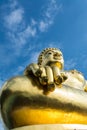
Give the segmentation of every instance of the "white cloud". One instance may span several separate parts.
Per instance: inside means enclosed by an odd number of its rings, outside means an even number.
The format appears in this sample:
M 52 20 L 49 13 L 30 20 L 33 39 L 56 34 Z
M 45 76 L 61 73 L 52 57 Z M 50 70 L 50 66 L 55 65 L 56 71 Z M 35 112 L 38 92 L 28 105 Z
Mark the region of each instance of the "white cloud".
M 52 16 L 53 17 L 57 14 L 55 13 L 59 13 L 57 12 L 60 6 L 58 4 L 57 6 L 57 1 L 55 0 L 49 0 L 48 2 L 48 6 L 44 13 L 44 14 L 47 18 L 51 18 L 52 20 Z
M 36 35 L 36 28 L 35 28 L 31 26 L 27 26 L 23 31 L 15 33 L 9 32 L 8 31 L 8 35 L 12 43 L 14 43 L 15 43 L 15 45 L 13 44 L 14 48 L 17 47 L 19 47 L 20 50 L 24 44 L 25 45 L 27 43 L 27 39 L 29 43 L 29 38 L 37 36 Z
M 10 8 L 13 10 L 14 9 L 18 6 L 18 4 L 17 0 L 13 1 L 14 0 L 9 0 L 10 4 Z
M 40 21 L 39 26 L 40 31 L 43 32 L 45 31 L 48 26 L 48 23 L 44 22 L 45 21 Z
M 11 0 L 9 2 L 9 4 L 7 8 L 9 7 L 10 9 L 9 8 L 9 13 L 6 13 L 4 16 L 4 24 L 7 30 L 6 33 L 7 36 L 10 41 L 11 45 L 10 48 L 12 48 L 12 49 L 14 53 L 14 54 L 19 55 L 20 55 L 21 49 L 22 51 L 23 46 L 27 44 L 27 41 L 29 44 L 29 41 L 31 38 L 36 36 L 37 32 L 36 27 L 35 27 L 37 23 L 36 22 L 33 18 L 32 18 L 30 23 L 28 24 L 26 24 L 26 22 L 24 18 L 25 10 L 21 7 L 17 1 L 14 2 Z
M 32 27 L 33 26 L 37 25 L 37 21 L 35 21 L 32 17 L 31 22 Z
M 20 5 L 17 0 L 13 1 L 14 0 L 9 0 L 9 3 L 4 6 L 4 8 L 3 13 L 5 9 L 6 10 L 3 16 L 4 24 L 4 26 L 8 29 L 10 29 L 8 31 L 14 32 L 20 30 L 18 29 L 22 29 L 24 26 L 23 27 L 24 23 L 24 10 Z
M 34 37 L 36 34 L 36 28 L 31 27 L 33 26 L 28 26 L 24 31 L 22 34 L 22 36 L 27 38 L 28 37 L 32 37 L 30 36 Z
M 70 59 L 70 60 L 65 61 L 64 66 L 65 70 L 75 69 L 75 67 L 77 64 L 75 60 L 74 59 Z
M 54 19 L 55 17 L 62 8 L 62 5 L 58 5 L 56 0 L 49 0 L 48 3 L 47 7 L 44 9 L 43 16 L 43 20 L 42 18 L 39 22 L 39 30 L 42 32 L 47 31 L 48 27 L 54 23 Z
M 19 24 L 23 21 L 23 16 L 24 10 L 21 8 L 17 9 L 16 9 L 11 12 L 9 13 L 11 14 L 6 15 L 5 18 L 4 17 L 6 27 L 10 29 L 10 31 L 12 31 L 17 28 Z
M 48 27 L 53 24 L 54 19 L 56 15 L 59 11 L 61 9 L 61 5 L 58 5 L 56 2 L 56 0 L 48 0 L 48 4 L 47 5 L 44 9 L 41 15 L 42 15 L 42 18 L 40 20 L 36 20 L 33 18 L 29 19 L 32 20 L 27 24 L 24 18 L 25 10 L 19 5 L 18 1 L 12 2 L 14 1 L 10 0 L 9 7 L 10 7 L 10 11 L 8 15 L 8 13 L 4 16 L 5 28 L 6 26 L 8 30 L 9 29 L 7 33 L 8 36 L 12 43 L 15 43 L 11 45 L 15 47 L 14 48 L 18 46 L 19 49 L 21 49 L 23 45 L 27 44 L 27 40 L 29 43 L 29 39 L 36 36 L 38 33 L 42 32 L 47 31 Z M 17 48 L 16 50 L 18 50 Z
M 50 0 L 46 1 L 48 2 L 46 6 L 43 5 L 43 11 L 42 11 L 40 19 L 36 19 L 32 17 L 31 16 L 28 24 L 25 18 L 25 15 L 26 13 L 23 7 L 22 8 L 20 4 L 19 4 L 17 0 L 14 1 L 10 0 L 8 1 L 10 1 L 8 5 L 9 9 L 10 8 L 8 12 L 4 15 L 4 22 L 6 29 L 6 33 L 7 37 L 10 41 L 10 50 L 14 51 L 13 52 L 13 56 L 12 54 L 13 58 L 15 56 L 20 56 L 21 54 L 21 53 L 26 45 L 29 46 L 31 45 L 28 45 L 33 43 L 30 43 L 30 42 L 32 38 L 34 39 L 36 39 L 32 41 L 34 41 L 39 37 L 42 31 L 43 32 L 47 31 L 47 30 L 50 26 L 51 25 L 54 23 L 54 19 L 56 15 L 62 7 L 62 6 L 57 4 L 56 0 Z M 36 46 L 36 44 L 32 44 L 35 45 L 31 48 L 35 48 Z M 8 47 L 9 49 L 9 46 Z M 11 58 L 10 59 L 11 61 Z

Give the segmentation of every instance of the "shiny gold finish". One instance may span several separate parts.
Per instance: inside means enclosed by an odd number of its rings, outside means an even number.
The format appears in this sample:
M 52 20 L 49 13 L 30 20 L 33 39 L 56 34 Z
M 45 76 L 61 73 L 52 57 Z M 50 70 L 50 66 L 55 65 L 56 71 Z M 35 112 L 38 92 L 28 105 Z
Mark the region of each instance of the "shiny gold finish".
M 18 76 L 20 77 L 16 77 L 8 81 L 6 85 L 5 83 L 4 89 L 1 96 L 1 110 L 3 119 L 7 127 L 8 126 L 10 128 L 16 128 L 20 126 L 30 125 L 33 124 L 33 125 L 38 124 L 59 124 L 57 123 L 67 124 L 67 123 L 71 124 L 75 123 L 76 124 L 87 124 L 87 103 L 86 101 L 87 97 L 87 93 L 83 91 L 77 89 L 75 90 L 74 88 L 63 85 L 62 86 L 61 88 L 57 88 L 57 85 L 55 91 L 51 92 L 47 95 L 43 95 L 43 91 L 40 89 L 40 85 L 35 78 L 35 80 L 34 80 L 30 77 L 22 76 Z
M 4 122 L 8 129 L 16 128 L 29 125 L 52 124 L 87 124 L 87 93 L 84 91 L 87 91 L 87 82 L 82 74 L 75 70 L 68 71 L 64 71 L 63 69 L 64 63 L 63 56 L 61 51 L 56 49 L 57 48 L 48 48 L 41 52 L 41 53 L 38 59 L 38 63 L 33 63 L 26 67 L 24 74 L 24 76 L 17 76 L 12 78 L 5 83 L 2 88 L 1 95 L 1 114 Z
M 58 111 L 54 109 L 29 109 L 26 107 L 21 108 L 23 109 L 18 109 L 12 112 L 12 116 L 11 114 L 13 121 L 13 125 L 16 127 L 23 126 L 41 124 L 60 124 L 58 123 L 63 124 L 87 124 L 87 117 L 85 116 L 84 116 L 78 112 L 79 113 L 75 112 L 71 112 L 67 113 L 66 112 L 62 110 L 58 110 Z

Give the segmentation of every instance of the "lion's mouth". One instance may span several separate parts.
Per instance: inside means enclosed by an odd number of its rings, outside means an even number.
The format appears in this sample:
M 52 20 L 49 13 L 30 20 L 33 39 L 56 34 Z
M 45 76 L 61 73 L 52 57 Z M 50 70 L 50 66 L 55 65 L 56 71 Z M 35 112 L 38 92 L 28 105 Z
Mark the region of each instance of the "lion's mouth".
M 55 60 L 61 60 L 61 54 L 57 53 L 53 53 L 55 54 L 53 56 Z

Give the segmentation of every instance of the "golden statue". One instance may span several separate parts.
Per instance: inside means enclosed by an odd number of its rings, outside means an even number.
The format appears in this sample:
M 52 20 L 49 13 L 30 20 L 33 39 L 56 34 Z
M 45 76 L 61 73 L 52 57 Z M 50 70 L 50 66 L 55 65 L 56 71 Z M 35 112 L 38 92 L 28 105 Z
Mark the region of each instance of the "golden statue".
M 87 83 L 82 74 L 76 70 L 65 71 L 64 68 L 64 61 L 62 52 L 58 49 L 54 48 L 48 48 L 44 50 L 43 50 L 39 56 L 38 61 L 38 63 L 33 63 L 27 66 L 24 72 L 24 76 L 17 76 L 12 78 L 6 82 L 5 83 L 2 88 L 1 93 L 1 113 L 3 121 L 6 127 L 6 128 L 10 129 L 19 130 L 25 130 L 25 126 L 27 130 L 39 130 L 37 129 L 46 130 L 53 130 L 53 129 L 57 130 L 59 129 L 64 130 L 69 128 L 72 123 L 73 128 L 78 128 L 73 124 L 78 124 L 80 128 L 81 126 L 87 128 L 86 123 L 87 125 L 87 92 L 86 94 L 87 88 Z M 65 126 L 63 125 L 66 124 Z

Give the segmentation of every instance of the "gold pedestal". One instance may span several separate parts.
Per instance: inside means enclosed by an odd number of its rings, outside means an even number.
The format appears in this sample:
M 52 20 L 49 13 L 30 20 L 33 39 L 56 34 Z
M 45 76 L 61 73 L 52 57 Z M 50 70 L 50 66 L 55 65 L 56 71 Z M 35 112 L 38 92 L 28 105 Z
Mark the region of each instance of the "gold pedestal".
M 44 127 L 42 126 L 45 124 L 84 124 L 84 127 L 87 123 L 87 93 L 83 91 L 66 86 L 62 85 L 62 88 L 58 88 L 58 86 L 57 85 L 55 91 L 51 92 L 47 95 L 44 95 L 40 85 L 35 78 L 34 81 L 31 77 L 27 78 L 26 76 L 19 76 L 11 79 L 4 84 L 3 89 L 1 95 L 1 111 L 2 117 L 6 126 L 10 129 L 16 128 L 13 130 L 19 130 L 21 129 L 17 127 L 27 126 L 25 127 L 27 129 L 29 125 L 29 130 L 31 130 L 35 128 L 34 124 L 35 125 L 39 125 L 41 126 L 36 126 L 37 129 L 36 130 L 39 128 L 37 127 L 42 127 L 41 130 L 43 130 Z M 53 127 L 56 126 L 55 130 L 56 130 L 57 126 L 58 125 L 52 125 L 52 129 L 53 130 L 54 129 Z M 48 130 L 51 125 L 48 127 L 48 125 L 45 125 L 49 128 L 46 129 Z

